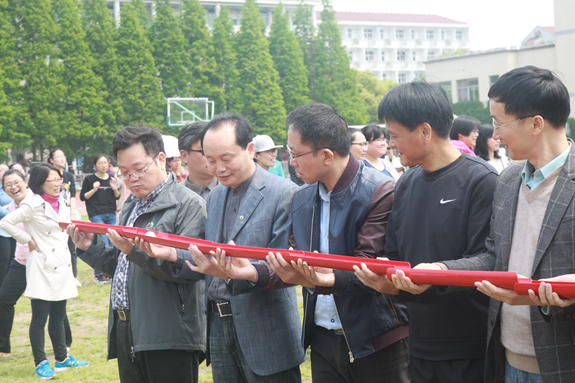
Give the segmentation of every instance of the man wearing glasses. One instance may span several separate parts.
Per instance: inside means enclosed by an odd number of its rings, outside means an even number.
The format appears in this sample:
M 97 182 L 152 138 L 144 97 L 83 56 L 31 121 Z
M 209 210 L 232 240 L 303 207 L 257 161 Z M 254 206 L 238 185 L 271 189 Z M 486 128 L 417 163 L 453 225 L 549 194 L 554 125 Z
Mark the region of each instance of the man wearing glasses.
M 204 358 L 206 347 L 206 322 L 204 298 L 205 282 L 199 278 L 192 283 L 180 284 L 164 270 L 171 270 L 171 263 L 149 258 L 134 242 L 120 237 L 116 231 L 109 229 L 107 235 L 114 247 L 106 246 L 99 236 L 80 232 L 72 225 L 67 229 L 78 249 L 78 256 L 91 266 L 113 277 L 111 293 L 108 338 L 108 359 L 117 358 L 121 382 L 198 382 L 198 365 Z M 177 183 L 175 173 L 166 174 L 166 160 L 162 137 L 156 129 L 140 126 L 129 126 L 117 132 L 113 140 L 113 151 L 118 160 L 120 178 L 124 180 L 131 194 L 123 206 L 120 225 L 137 227 L 196 238 L 203 238 L 206 219 L 205 202 L 201 197 Z
M 205 200 L 207 200 L 208 195 L 218 184 L 217 178 L 213 174 L 209 172 L 206 159 L 203 153 L 201 143 L 201 137 L 206 124 L 205 122 L 195 122 L 182 129 L 178 137 L 178 144 L 182 160 L 188 167 L 189 174 L 186 180 L 182 183 L 191 190 L 198 194 Z
M 528 66 L 510 71 L 499 78 L 489 90 L 490 110 L 495 130 L 493 136 L 506 146 L 511 158 L 519 162 L 508 167 L 499 177 L 494 198 L 490 234 L 486 242 L 487 250 L 476 257 L 421 266 L 429 268 L 446 267 L 450 269 L 512 271 L 528 278 L 539 280 L 574 273 L 575 234 L 575 149 L 572 141 L 566 138 L 565 126 L 570 112 L 570 95 L 564 84 L 549 70 Z M 519 296 L 514 291 L 500 288 L 486 281 L 476 283 L 477 289 L 491 298 L 488 322 L 488 341 L 485 382 L 499 381 L 503 378 L 508 382 L 526 381 L 533 382 L 575 382 L 573 363 L 575 359 L 575 306 L 559 307 L 544 306 L 533 290 L 529 296 Z M 402 286 L 415 292 L 425 291 L 426 286 L 417 286 L 404 278 Z M 547 286 L 541 286 L 538 292 L 546 303 Z

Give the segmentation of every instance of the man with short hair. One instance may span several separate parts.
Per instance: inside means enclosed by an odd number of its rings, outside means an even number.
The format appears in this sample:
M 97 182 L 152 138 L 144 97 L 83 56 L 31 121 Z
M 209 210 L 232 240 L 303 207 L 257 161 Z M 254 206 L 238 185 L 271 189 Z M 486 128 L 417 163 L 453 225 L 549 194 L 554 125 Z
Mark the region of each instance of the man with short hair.
M 379 116 L 390 134 L 390 144 L 397 151 L 402 165 L 411 167 L 397 182 L 394 202 L 388 224 L 385 254 L 390 259 L 410 262 L 414 266 L 420 263 L 466 258 L 485 251 L 485 240 L 488 236 L 493 194 L 498 173 L 485 161 L 459 152 L 448 139 L 454 116 L 448 99 L 442 88 L 420 81 L 398 85 L 380 103 Z M 412 382 L 482 382 L 484 371 L 488 298 L 470 288 L 456 296 L 446 297 L 431 291 L 421 295 L 413 295 L 400 290 L 399 300 L 407 303 L 410 319 L 410 366 Z M 376 275 L 364 267 L 355 271 L 363 282 L 381 292 L 397 293 L 397 288 L 384 276 Z
M 164 271 L 171 268 L 171 264 L 148 257 L 134 242 L 121 237 L 116 231 L 109 229 L 107 235 L 114 247 L 107 246 L 99 236 L 81 232 L 71 224 L 67 229 L 78 249 L 78 256 L 91 266 L 113 277 L 111 293 L 108 338 L 108 359 L 117 358 L 121 382 L 198 382 L 199 365 L 204 358 L 206 346 L 206 325 L 205 306 L 203 298 L 205 289 L 204 281 L 197 278 L 193 283 L 179 283 L 175 277 L 169 278 Z M 162 138 L 157 130 L 143 126 L 129 126 L 117 132 L 113 140 L 113 152 L 118 161 L 120 174 L 131 194 L 124 204 L 120 225 L 133 226 L 151 230 L 203 239 L 206 217 L 205 202 L 197 195 L 176 182 L 175 174 L 166 174 L 166 160 Z
M 487 250 L 476 257 L 424 266 L 430 268 L 446 267 L 450 269 L 512 271 L 529 278 L 538 280 L 574 273 L 575 232 L 575 148 L 572 141 L 566 138 L 565 126 L 570 112 L 570 97 L 567 88 L 553 72 L 532 66 L 513 69 L 499 78 L 489 90 L 490 110 L 495 130 L 493 137 L 505 145 L 512 159 L 519 161 L 503 171 L 498 180 L 494 198 L 490 235 L 486 242 Z M 476 283 L 477 289 L 491 297 L 488 325 L 488 339 L 485 382 L 505 381 L 554 382 L 575 382 L 575 348 L 574 344 L 575 306 L 537 308 L 529 296 L 517 295 L 515 291 L 499 288 L 487 281 Z M 408 288 L 422 289 L 426 287 L 411 284 Z M 539 293 L 545 296 L 547 286 L 542 286 Z M 537 305 L 544 304 L 532 293 Z
M 189 175 L 182 184 L 201 196 L 206 201 L 210 192 L 216 187 L 218 183 L 217 179 L 208 169 L 205 157 L 202 150 L 201 142 L 201 138 L 206 125 L 206 122 L 194 122 L 181 130 L 178 139 L 178 144 L 181 156 L 182 162 L 188 166 Z

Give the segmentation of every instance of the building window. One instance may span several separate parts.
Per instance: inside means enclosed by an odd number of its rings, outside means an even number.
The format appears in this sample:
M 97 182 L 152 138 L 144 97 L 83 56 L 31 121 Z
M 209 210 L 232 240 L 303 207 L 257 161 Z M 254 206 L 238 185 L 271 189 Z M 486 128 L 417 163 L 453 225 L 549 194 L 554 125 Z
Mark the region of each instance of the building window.
M 431 30 L 427 30 L 426 32 L 426 36 L 427 40 L 433 40 L 434 38 L 434 32 Z
M 473 79 L 457 80 L 458 102 L 465 101 L 470 101 L 479 100 L 479 96 L 478 79 L 477 78 Z
M 412 52 L 412 61 L 414 61 L 415 63 L 416 59 L 416 52 Z
M 461 31 L 456 31 L 455 38 L 456 36 L 456 40 L 462 40 L 463 38 L 463 32 Z
M 452 89 L 451 82 L 449 81 L 447 82 L 443 82 L 436 84 L 438 85 L 445 91 L 451 103 L 452 101 Z
M 354 57 L 353 52 L 354 51 L 349 50 L 351 51 L 348 51 L 350 59 L 350 61 L 353 61 L 353 55 Z
M 380 29 L 379 32 L 380 39 L 384 39 L 384 30 L 382 29 Z
M 408 82 L 406 80 L 406 75 L 405 73 L 402 73 L 398 74 L 398 83 L 404 83 Z
M 396 30 L 396 39 L 401 40 L 405 39 L 404 38 L 403 30 Z
M 373 37 L 372 30 L 370 29 L 365 29 L 364 32 L 364 38 L 368 39 L 372 39 Z
M 347 36 L 348 38 L 352 38 L 352 30 L 353 29 L 349 28 L 347 30 Z
M 381 53 L 381 60 L 382 62 L 385 61 L 385 53 L 383 50 Z
M 489 76 L 490 83 L 490 87 L 491 86 L 498 80 L 500 76 L 498 75 L 492 75 L 494 76 Z
M 404 51 L 398 51 L 397 54 L 397 60 L 400 61 L 404 61 L 405 63 L 406 59 L 406 52 Z
M 445 38 L 445 34 L 443 30 L 441 30 L 441 39 L 444 40 Z
M 411 30 L 411 39 L 415 39 L 415 30 Z
M 427 58 L 428 60 L 430 59 L 434 59 L 435 57 L 435 52 L 433 51 L 429 51 L 428 54 Z
M 366 51 L 365 54 L 365 60 L 368 61 L 374 61 L 374 52 L 372 51 Z
M 382 79 L 386 79 L 387 76 L 384 72 L 382 75 Z

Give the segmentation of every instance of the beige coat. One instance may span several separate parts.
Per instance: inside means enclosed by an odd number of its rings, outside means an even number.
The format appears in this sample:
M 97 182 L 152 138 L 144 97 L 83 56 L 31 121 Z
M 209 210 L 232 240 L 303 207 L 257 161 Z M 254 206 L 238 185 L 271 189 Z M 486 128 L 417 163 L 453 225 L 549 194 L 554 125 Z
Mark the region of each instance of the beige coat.
M 5 216 L 0 222 L 0 227 L 14 238 L 21 244 L 26 244 L 33 238 L 39 250 L 34 250 L 29 254 L 26 266 L 27 287 L 24 295 L 29 298 L 50 301 L 60 301 L 78 296 L 71 266 L 71 256 L 68 247 L 68 235 L 58 225 L 58 221 L 70 222 L 69 212 L 62 197 L 60 197 L 59 215 L 40 195 L 35 195 L 22 201 L 19 208 Z M 24 223 L 26 231 L 15 226 L 20 222 Z

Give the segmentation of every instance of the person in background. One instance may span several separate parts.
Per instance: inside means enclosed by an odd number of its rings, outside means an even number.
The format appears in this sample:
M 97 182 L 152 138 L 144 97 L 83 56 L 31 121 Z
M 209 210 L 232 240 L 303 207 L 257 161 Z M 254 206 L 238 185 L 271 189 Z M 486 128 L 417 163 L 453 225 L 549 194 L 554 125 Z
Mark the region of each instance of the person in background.
M 492 124 L 485 124 L 481 126 L 474 151 L 477 156 L 490 163 L 499 173 L 511 163 L 507 157 L 500 154 L 500 141 L 492 138 L 494 130 Z
M 96 169 L 96 173 L 92 175 L 87 176 L 84 180 L 80 194 L 80 199 L 86 202 L 86 208 L 90 222 L 112 225 L 116 224 L 116 202 L 120 197 L 120 193 L 118 189 L 118 182 L 117 178 L 108 174 L 109 167 L 108 156 L 101 154 L 95 157 L 94 162 Z M 94 282 L 98 284 L 104 284 L 109 282 L 109 278 L 98 270 L 94 270 Z M 100 236 L 109 247 L 111 243 L 105 235 Z
M 63 181 L 61 187 L 61 195 L 66 203 L 70 212 L 70 218 L 73 220 L 81 220 L 81 217 L 76 214 L 76 192 L 75 179 L 72 173 L 65 171 L 66 161 L 66 157 L 61 149 L 56 148 L 50 151 L 48 161 L 62 172 L 63 176 Z M 73 274 L 75 279 L 76 286 L 80 287 L 81 283 L 77 278 L 77 258 L 75 246 L 69 237 L 68 246 L 70 250 L 71 256 Z
M 0 287 L 8 271 L 13 258 L 14 258 L 14 251 L 11 250 L 15 248 L 15 240 L 6 232 L 0 229 Z M 12 199 L 4 190 L 3 188 L 0 188 L 0 220 L 9 213 L 8 206 Z M 0 177 L 9 169 L 8 165 L 5 163 L 0 163 Z
M 166 152 L 166 156 L 167 170 L 174 173 L 176 175 L 178 183 L 182 183 L 188 176 L 188 170 L 182 167 L 182 160 L 180 156 L 179 145 L 179 141 L 176 137 L 164 135 L 162 137 L 164 143 L 164 147 Z
M 253 138 L 253 142 L 255 147 L 255 153 L 254 162 L 261 166 L 265 170 L 282 177 L 285 178 L 285 174 L 281 162 L 277 160 L 278 149 L 283 147 L 283 145 L 276 145 L 271 137 L 266 135 L 258 135 Z
M 361 130 L 354 128 L 350 128 L 348 129 L 350 136 L 350 152 L 354 157 L 356 159 L 363 162 L 366 158 L 366 154 L 368 146 L 368 143 L 366 139 Z
M 463 115 L 456 118 L 453 123 L 450 134 L 450 137 L 454 146 L 460 151 L 475 157 L 477 155 L 472 151 L 475 146 L 481 124 L 479 120 L 473 117 Z
M 9 169 L 15 169 L 19 171 L 23 174 L 26 175 L 26 172 L 24 168 L 20 163 L 16 162 L 17 163 L 12 163 L 9 167 Z
M 293 182 L 297 185 L 300 186 L 304 185 L 304 181 L 300 178 L 297 175 L 297 173 L 295 167 L 290 164 L 288 160 L 288 168 L 290 179 Z
M 72 367 L 87 367 L 90 362 L 77 360 L 67 352 L 65 331 L 66 301 L 78 295 L 71 268 L 70 255 L 67 244 L 69 236 L 59 227 L 58 222 L 70 222 L 69 211 L 60 195 L 62 179 L 61 172 L 51 164 L 43 163 L 33 167 L 30 172 L 29 187 L 36 194 L 21 202 L 18 208 L 10 213 L 0 221 L 0 227 L 11 235 L 21 244 L 27 245 L 30 250 L 26 263 L 26 289 L 24 295 L 31 299 L 32 313 L 29 335 L 35 363 L 35 376 L 44 379 L 50 379 L 56 376 L 55 371 L 62 371 Z M 56 360 L 54 371 L 50 366 L 45 353 L 45 326 L 48 316 L 50 317 L 48 328 Z M 24 223 L 25 231 L 18 227 L 18 223 Z M 11 183 L 13 191 L 15 180 Z
M 399 177 L 399 174 L 389 160 L 381 158 L 387 152 L 387 142 L 384 129 L 376 124 L 370 124 L 362 128 L 362 132 L 368 142 L 368 146 L 364 162 L 366 166 L 373 168 L 392 178 L 396 181 Z
M 120 214 L 123 207 L 124 203 L 128 196 L 126 192 L 126 186 L 124 181 L 118 176 L 119 170 L 116 160 L 112 157 L 108 155 L 109 166 L 109 170 L 112 174 L 117 179 L 118 185 L 118 189 L 120 193 L 120 198 L 116 200 L 116 212 L 115 212 L 117 219 L 115 224 L 119 224 Z

